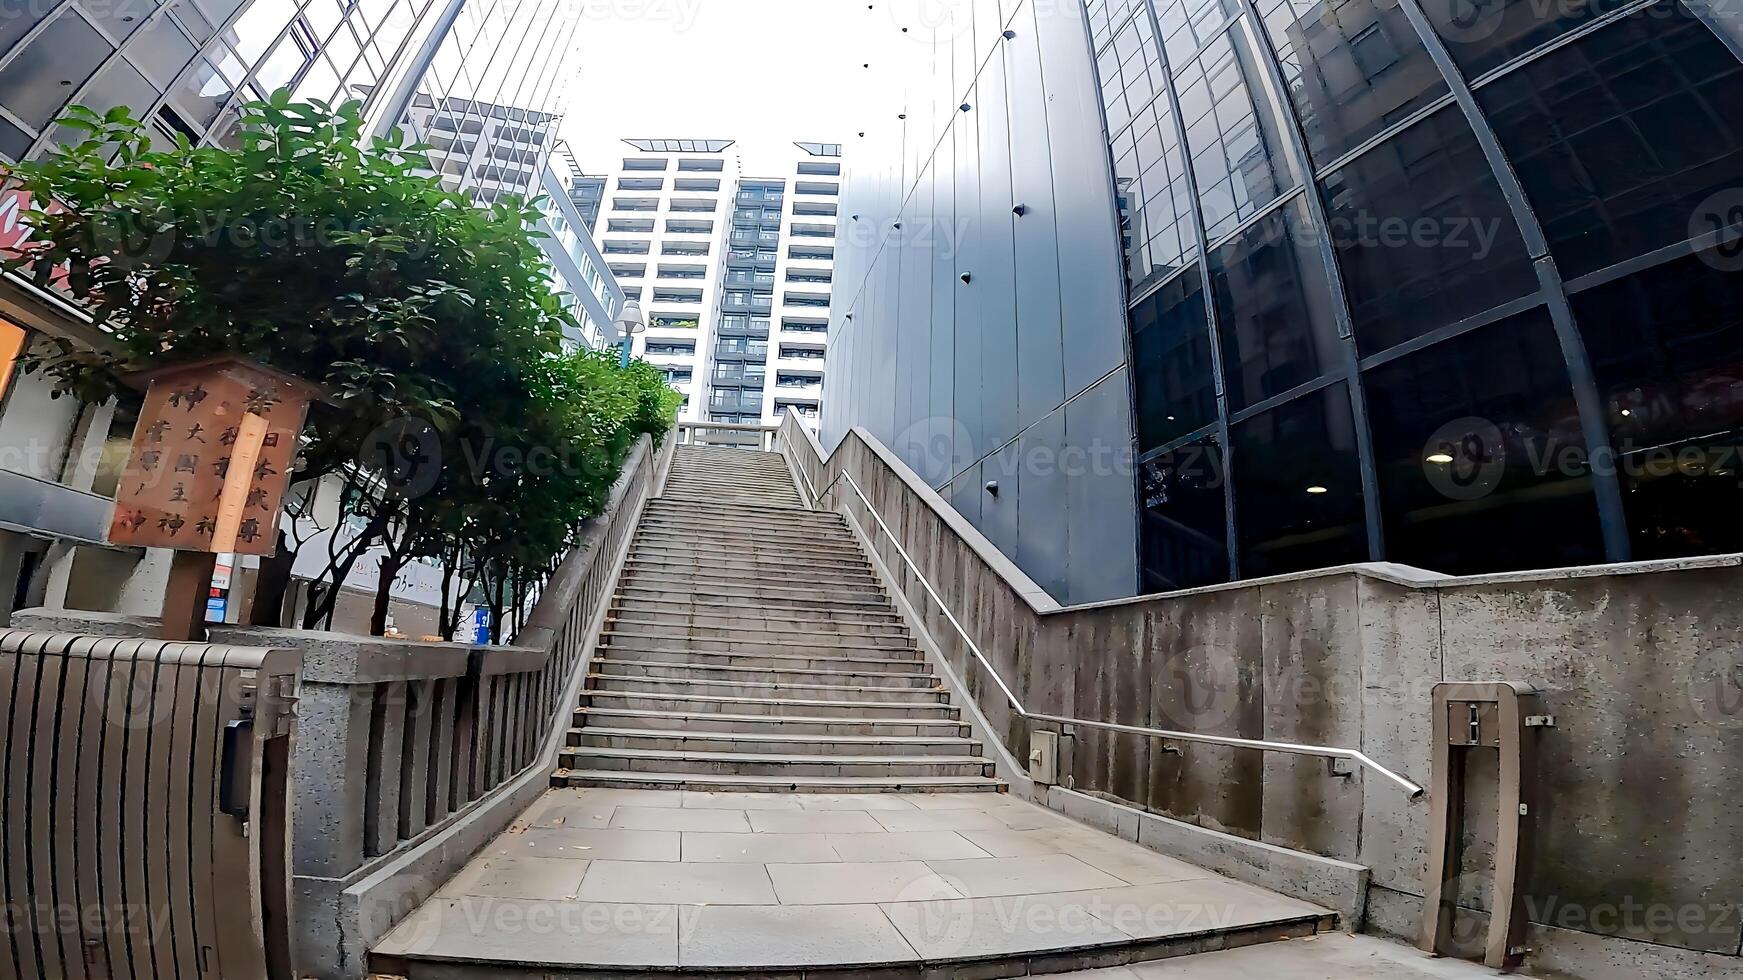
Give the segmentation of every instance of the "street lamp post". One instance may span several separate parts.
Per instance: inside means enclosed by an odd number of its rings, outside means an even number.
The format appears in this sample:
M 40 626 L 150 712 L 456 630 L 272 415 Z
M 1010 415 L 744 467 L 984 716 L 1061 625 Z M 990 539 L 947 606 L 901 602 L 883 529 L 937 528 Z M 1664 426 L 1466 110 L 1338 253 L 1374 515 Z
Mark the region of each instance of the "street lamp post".
M 632 300 L 626 303 L 615 322 L 622 335 L 622 352 L 620 366 L 626 368 L 630 365 L 634 335 L 645 332 L 647 326 L 644 314 L 638 301 Z

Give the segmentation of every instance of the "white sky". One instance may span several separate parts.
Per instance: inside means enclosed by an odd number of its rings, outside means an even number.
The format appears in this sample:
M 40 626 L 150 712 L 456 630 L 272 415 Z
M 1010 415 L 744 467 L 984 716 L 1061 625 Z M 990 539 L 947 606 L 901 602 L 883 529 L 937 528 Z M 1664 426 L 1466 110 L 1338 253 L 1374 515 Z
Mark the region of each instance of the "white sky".
M 891 14 L 882 0 L 842 0 L 580 0 L 583 14 L 576 54 L 579 72 L 567 105 L 563 133 L 588 173 L 607 173 L 618 169 L 624 138 L 736 139 L 743 156 L 746 176 L 785 176 L 796 154 L 793 141 L 844 143 L 851 154 L 855 135 L 874 102 L 862 64 L 870 59 L 867 44 L 887 41 Z

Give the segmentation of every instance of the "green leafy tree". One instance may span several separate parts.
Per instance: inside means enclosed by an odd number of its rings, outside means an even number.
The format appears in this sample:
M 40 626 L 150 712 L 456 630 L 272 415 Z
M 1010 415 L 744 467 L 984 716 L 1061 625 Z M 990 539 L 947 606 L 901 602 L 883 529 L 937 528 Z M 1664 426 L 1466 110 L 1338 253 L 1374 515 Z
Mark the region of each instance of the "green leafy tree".
M 306 429 L 300 478 L 342 475 L 364 532 L 332 552 L 303 624 L 330 622 L 340 583 L 366 549 L 383 542 L 389 551 L 375 617 L 382 629 L 392 574 L 417 557 L 465 560 L 506 596 L 512 582 L 536 583 L 571 542 L 578 523 L 599 509 L 634 437 L 669 427 L 677 398 L 645 364 L 623 372 L 598 354 L 566 352 L 562 332 L 574 322 L 551 283 L 538 241 L 536 204 L 509 196 L 483 208 L 430 177 L 425 146 L 404 146 L 399 136 L 365 141 L 360 105 L 295 104 L 282 92 L 244 108 L 239 149 L 179 143 L 154 151 L 143 126 L 123 107 L 101 115 L 76 106 L 59 123 L 86 138 L 2 173 L 39 205 L 23 217 L 35 229 L 31 246 L 5 264 L 45 285 L 63 283 L 112 341 L 104 350 L 61 341 L 27 359 L 26 369 L 47 372 L 61 391 L 95 402 L 119 394 L 124 373 L 225 354 L 247 357 L 315 382 L 326 391 Z M 409 419 L 427 426 L 441 473 L 429 486 L 399 486 L 368 453 L 373 435 Z M 565 463 L 555 469 L 527 465 L 549 455 Z

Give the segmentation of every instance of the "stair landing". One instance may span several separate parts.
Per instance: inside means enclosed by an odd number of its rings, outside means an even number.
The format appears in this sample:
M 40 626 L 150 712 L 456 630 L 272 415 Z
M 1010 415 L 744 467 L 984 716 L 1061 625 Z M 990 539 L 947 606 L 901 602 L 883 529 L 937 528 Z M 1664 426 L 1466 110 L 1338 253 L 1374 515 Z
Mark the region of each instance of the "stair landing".
M 739 794 L 611 789 L 554 789 L 373 951 L 371 969 L 416 980 L 465 976 L 587 976 L 760 975 L 780 971 L 846 977 L 1021 976 L 1155 960 L 1214 949 L 1323 934 L 1333 926 L 1334 913 L 1182 863 L 1003 794 Z

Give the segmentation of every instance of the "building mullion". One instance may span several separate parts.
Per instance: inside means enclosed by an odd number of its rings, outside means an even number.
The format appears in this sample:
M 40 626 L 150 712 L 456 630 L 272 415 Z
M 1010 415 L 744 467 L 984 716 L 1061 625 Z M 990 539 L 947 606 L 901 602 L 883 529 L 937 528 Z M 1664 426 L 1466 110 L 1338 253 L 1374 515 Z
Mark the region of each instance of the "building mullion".
M 1606 559 L 1611 562 L 1629 561 L 1632 549 L 1617 467 L 1597 465 L 1597 459 L 1613 457 L 1610 430 L 1589 354 L 1575 323 L 1564 283 L 1550 251 L 1545 233 L 1504 150 L 1474 96 L 1470 84 L 1433 27 L 1418 0 L 1396 0 L 1452 92 L 1485 157 L 1522 236 L 1546 301 L 1554 330 L 1567 367 L 1588 459 Z
M 1300 120 L 1292 106 L 1276 53 L 1261 17 L 1252 0 L 1238 0 L 1245 15 L 1240 19 L 1254 58 L 1264 66 L 1261 73 L 1273 111 L 1280 113 L 1286 154 L 1301 183 L 1309 219 L 1315 227 L 1315 244 L 1326 277 L 1342 355 L 1341 371 L 1347 379 L 1347 393 L 1350 403 L 1362 491 L 1370 561 L 1383 561 L 1386 555 L 1385 534 L 1373 444 L 1347 292 L 1331 241 L 1330 224 L 1318 187 Z
M 1235 493 L 1232 476 L 1233 445 L 1230 435 L 1231 412 L 1228 398 L 1218 315 L 1212 289 L 1207 234 L 1200 208 L 1200 192 L 1191 161 L 1191 155 L 1172 67 L 1168 62 L 1155 0 L 1144 0 L 1146 14 L 1149 18 L 1163 73 L 1162 87 L 1169 104 L 1169 114 L 1184 163 L 1183 175 L 1191 202 L 1188 211 L 1197 253 L 1197 262 L 1204 302 L 1217 415 L 1214 432 L 1222 455 L 1222 488 L 1225 513 L 1225 538 L 1229 581 L 1240 579 L 1240 555 Z M 1142 470 L 1139 466 L 1133 476 L 1141 488 Z M 1138 382 L 1135 367 L 1131 371 L 1134 387 Z M 1140 526 L 1143 503 L 1139 498 Z M 1134 363 L 1128 355 L 1128 364 Z

